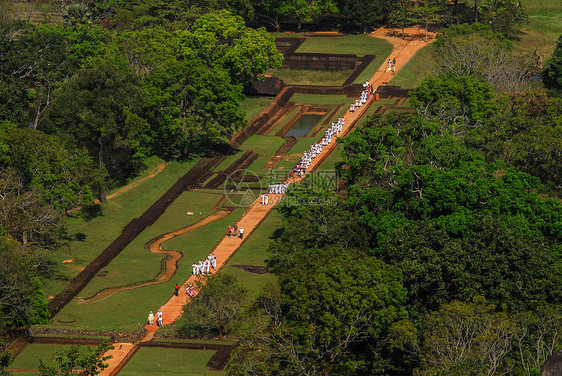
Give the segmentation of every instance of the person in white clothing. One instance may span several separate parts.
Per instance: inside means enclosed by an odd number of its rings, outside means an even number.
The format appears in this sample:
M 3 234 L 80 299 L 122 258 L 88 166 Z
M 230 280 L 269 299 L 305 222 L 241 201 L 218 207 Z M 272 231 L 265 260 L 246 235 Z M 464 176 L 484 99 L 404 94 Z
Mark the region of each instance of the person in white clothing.
M 160 328 L 163 324 L 163 315 L 161 311 L 159 310 L 157 313 L 157 324 Z

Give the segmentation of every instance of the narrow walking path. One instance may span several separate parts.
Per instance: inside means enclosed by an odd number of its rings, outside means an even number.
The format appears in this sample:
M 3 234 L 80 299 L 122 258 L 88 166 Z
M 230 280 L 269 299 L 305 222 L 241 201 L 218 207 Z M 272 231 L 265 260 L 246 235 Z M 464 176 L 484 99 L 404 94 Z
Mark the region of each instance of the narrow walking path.
M 212 252 L 217 258 L 217 273 L 224 266 L 243 243 L 266 217 L 274 207 L 271 203 L 278 203 L 283 195 L 270 195 L 270 206 L 263 206 L 257 199 L 237 223 L 238 228 L 244 227 L 244 240 L 233 236 L 231 237 L 225 235 Z M 385 28 L 381 28 L 370 34 L 374 37 L 387 40 L 393 45 L 393 50 L 389 57 L 396 57 L 396 71 L 403 67 L 418 50 L 430 43 L 427 38 L 423 39 L 425 32 L 418 28 L 406 29 L 407 38 L 403 39 L 393 36 L 394 32 Z M 185 292 L 185 287 L 191 284 L 193 285 L 200 278 L 192 275 L 182 284 L 180 296 L 174 296 L 159 309 L 163 312 L 163 325 L 174 323 L 181 315 L 184 306 L 189 300 L 189 296 Z M 99 375 L 104 376 L 112 376 L 118 374 L 130 356 L 129 354 L 139 348 L 134 344 L 114 344 L 115 348 L 104 355 L 114 355 L 108 362 L 109 366 Z M 374 101 L 374 95 L 370 95 L 366 104 L 352 113 L 348 111 L 344 112 L 345 125 L 338 137 L 342 137 L 349 133 Z M 372 77 L 369 82 L 376 88 L 393 78 L 393 73 L 386 73 L 385 70 L 387 62 L 385 61 Z M 337 146 L 337 142 L 333 142 L 323 148 L 321 153 L 310 164 L 308 171 L 315 171 L 326 158 Z M 151 326 L 145 325 L 146 332 L 140 342 L 150 341 L 158 329 L 156 325 Z M 304 178 L 295 177 L 285 180 L 289 183 L 295 183 L 300 181 Z M 126 347 L 130 352 L 123 352 Z M 152 308 L 147 307 L 147 313 Z

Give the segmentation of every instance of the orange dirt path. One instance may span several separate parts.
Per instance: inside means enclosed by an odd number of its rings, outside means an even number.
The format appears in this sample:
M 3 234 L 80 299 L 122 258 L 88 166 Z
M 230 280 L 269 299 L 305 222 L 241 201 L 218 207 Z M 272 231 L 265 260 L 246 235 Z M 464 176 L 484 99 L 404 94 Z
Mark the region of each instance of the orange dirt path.
M 270 195 L 270 205 L 262 206 L 259 199 L 255 201 L 237 223 L 238 228 L 244 227 L 244 239 L 224 236 L 217 246 L 211 252 L 216 256 L 217 260 L 217 272 L 224 266 L 241 245 L 253 232 L 274 207 L 271 203 L 279 202 L 283 195 Z M 428 44 L 434 35 L 430 35 L 424 40 L 425 32 L 420 28 L 411 28 L 405 29 L 406 39 L 402 39 L 394 36 L 394 30 L 381 28 L 369 34 L 373 37 L 387 40 L 394 46 L 389 58 L 396 57 L 396 71 L 406 64 L 415 53 Z M 182 285 L 179 296 L 172 296 L 160 309 L 163 315 L 163 325 L 172 324 L 182 315 L 184 305 L 188 303 L 190 297 L 185 294 L 185 287 L 201 279 L 192 275 Z M 346 111 L 343 116 L 345 123 L 340 137 L 350 132 L 355 124 L 363 115 L 374 101 L 374 95 L 370 95 L 366 104 L 352 113 Z M 114 376 L 121 370 L 118 366 L 127 354 L 110 352 L 106 353 L 115 356 L 108 362 L 109 366 L 99 376 Z M 376 88 L 390 80 L 394 74 L 385 72 L 387 62 L 385 61 L 368 82 Z M 322 151 L 310 164 L 308 171 L 314 171 L 337 146 L 337 142 L 333 142 L 322 149 Z M 151 326 L 145 325 L 146 333 L 140 342 L 150 341 L 159 327 L 155 324 Z M 285 180 L 291 184 L 303 179 L 296 177 Z M 130 352 L 134 349 L 135 345 L 131 345 Z M 151 309 L 147 306 L 147 315 Z

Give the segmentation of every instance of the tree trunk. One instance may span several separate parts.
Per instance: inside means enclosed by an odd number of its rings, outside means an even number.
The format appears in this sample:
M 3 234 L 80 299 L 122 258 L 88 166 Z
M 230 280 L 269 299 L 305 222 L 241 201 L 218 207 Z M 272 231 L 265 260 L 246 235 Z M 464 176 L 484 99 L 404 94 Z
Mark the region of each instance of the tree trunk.
M 301 30 L 302 22 L 300 17 L 298 17 L 297 20 L 297 31 L 300 32 Z
M 103 160 L 103 143 L 101 133 L 98 137 L 98 158 L 99 168 L 102 169 L 104 165 Z
M 42 90 L 41 92 L 38 103 L 37 108 L 36 115 L 34 120 L 33 129 L 37 129 L 39 120 L 41 115 L 48 106 L 49 106 L 50 102 L 50 93 L 47 94 L 47 96 L 46 101 L 44 106 L 42 106 L 43 102 L 43 97 L 44 95 Z
M 38 125 L 38 123 L 40 116 L 41 112 L 42 94 L 41 94 L 38 105 L 37 106 L 36 115 L 34 120 L 33 129 L 36 130 Z
M 478 0 L 474 0 L 474 23 L 478 23 Z
M 453 13 L 453 19 L 455 24 L 459 25 L 458 10 L 458 5 L 459 1 L 458 0 L 454 0 Z
M 102 170 L 104 166 L 103 159 L 103 143 L 101 133 L 98 137 L 98 148 L 99 146 L 98 155 L 99 167 L 101 171 Z M 105 191 L 103 187 L 103 185 L 100 189 L 100 195 L 99 199 L 101 203 L 107 203 L 107 199 Z

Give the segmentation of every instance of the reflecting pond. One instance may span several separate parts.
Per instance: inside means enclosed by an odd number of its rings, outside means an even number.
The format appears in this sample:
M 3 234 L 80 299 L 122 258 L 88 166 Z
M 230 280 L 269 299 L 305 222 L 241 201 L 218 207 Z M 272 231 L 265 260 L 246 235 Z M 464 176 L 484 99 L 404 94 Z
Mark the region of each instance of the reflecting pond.
M 309 131 L 324 115 L 315 115 L 311 114 L 309 115 L 303 115 L 291 128 L 285 135 L 286 136 L 302 137 L 306 135 Z

